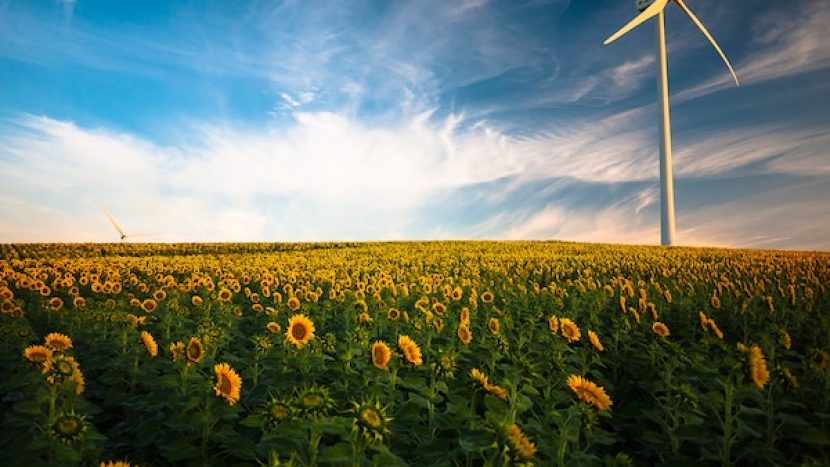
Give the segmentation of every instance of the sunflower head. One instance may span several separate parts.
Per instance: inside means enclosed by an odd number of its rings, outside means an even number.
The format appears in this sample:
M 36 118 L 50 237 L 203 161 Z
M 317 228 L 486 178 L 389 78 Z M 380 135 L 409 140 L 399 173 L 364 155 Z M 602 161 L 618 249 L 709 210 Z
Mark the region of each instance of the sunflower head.
M 481 295 L 481 301 L 485 303 L 492 303 L 494 299 L 494 294 L 490 291 L 489 290 L 484 292 Z
M 750 348 L 749 355 L 749 359 L 750 375 L 753 382 L 758 388 L 763 389 L 768 382 L 770 377 L 765 358 L 761 349 L 758 345 L 754 345 Z
M 53 353 L 51 349 L 43 345 L 32 345 L 24 349 L 23 355 L 29 362 L 42 365 L 48 360 L 52 357 Z
M 277 334 L 281 332 L 281 326 L 277 323 L 272 321 L 266 324 L 266 328 L 269 332 L 273 334 Z
M 548 326 L 551 332 L 555 334 L 558 332 L 559 326 L 559 320 L 557 316 L 555 315 L 551 315 L 548 319 Z
M 491 334 L 496 335 L 499 333 L 500 329 L 500 323 L 498 319 L 494 317 L 491 317 L 488 321 L 488 328 L 491 333 Z
M 389 319 L 396 320 L 398 319 L 400 315 L 400 311 L 396 308 L 390 308 L 388 311 L 387 316 L 388 314 Z
M 462 324 L 458 326 L 457 334 L 458 338 L 461 343 L 465 345 L 469 345 L 472 340 L 472 333 L 469 328 L 467 324 Z
M 71 444 L 83 440 L 88 428 L 87 424 L 83 417 L 76 415 L 74 411 L 60 413 L 48 422 L 48 432 L 53 438 L 65 444 Z
M 303 347 L 307 343 L 314 338 L 315 327 L 312 321 L 304 315 L 300 314 L 291 316 L 286 331 L 286 340 L 299 348 Z
M 601 411 L 605 411 L 609 410 L 613 403 L 603 388 L 588 380 L 578 375 L 570 375 L 567 380 L 567 384 L 578 398 L 592 405 Z
M 537 449 L 536 444 L 531 441 L 522 431 L 518 425 L 514 423 L 506 431 L 507 439 L 513 453 L 523 462 L 529 462 L 533 457 Z
M 188 364 L 201 362 L 203 360 L 205 353 L 204 345 L 201 339 L 197 337 L 192 337 L 187 345 L 185 349 L 185 355 L 188 361 Z
M 295 311 L 300 308 L 300 301 L 296 296 L 292 296 L 288 299 L 287 304 L 287 306 L 293 311 Z
M 591 343 L 595 349 L 603 353 L 604 349 L 604 348 L 598 336 L 594 331 L 590 330 L 588 332 L 588 336 Z
M 45 345 L 55 352 L 61 352 L 70 348 L 72 348 L 72 341 L 69 337 L 64 334 L 53 332 L 45 336 Z
M 408 362 L 416 366 L 420 366 L 423 362 L 421 350 L 417 343 L 406 335 L 401 335 L 398 339 L 398 346 L 407 361 Z
M 148 298 L 141 302 L 141 309 L 146 313 L 150 313 L 154 312 L 157 308 L 157 304 L 155 300 L 154 299 L 150 299 Z
M 72 379 L 73 375 L 80 366 L 74 358 L 74 357 L 63 354 L 56 354 L 44 362 L 42 371 L 44 375 L 46 375 L 48 381 L 53 384 L 60 384 L 64 381 Z
M 580 340 L 581 336 L 581 332 L 579 328 L 573 321 L 568 318 L 560 318 L 560 326 L 562 335 L 570 342 L 575 342 Z
M 657 321 L 652 324 L 652 329 L 653 333 L 661 337 L 665 338 L 669 336 L 670 332 L 667 326 L 663 322 Z
M 242 384 L 242 379 L 234 369 L 227 363 L 219 363 L 214 366 L 214 370 L 216 378 L 214 389 L 216 395 L 226 400 L 230 406 L 239 402 Z
M 151 357 L 156 357 L 158 354 L 158 346 L 155 340 L 151 334 L 146 331 L 142 331 L 140 335 L 142 341 L 148 353 Z
M 388 426 L 392 419 L 387 416 L 387 407 L 381 406 L 379 402 L 375 401 L 352 402 L 353 407 L 352 412 L 354 420 L 354 430 L 359 431 L 363 436 L 366 441 L 370 444 L 383 442 L 385 437 L 388 437 L 391 433 Z
M 177 362 L 181 357 L 184 353 L 185 349 L 185 344 L 181 341 L 177 341 L 172 343 L 168 347 L 168 351 L 170 352 L 173 362 Z
M 327 415 L 334 405 L 334 401 L 331 397 L 327 388 L 315 384 L 306 387 L 300 391 L 297 399 L 299 408 L 304 414 L 313 418 L 323 417 Z
M 295 407 L 291 405 L 289 401 L 285 399 L 272 397 L 267 403 L 265 407 L 266 427 L 270 429 L 276 428 L 279 424 L 291 421 L 296 417 L 297 411 Z
M 386 370 L 392 354 L 391 350 L 387 344 L 384 341 L 380 340 L 373 343 L 371 349 L 371 357 L 373 365 L 382 370 Z

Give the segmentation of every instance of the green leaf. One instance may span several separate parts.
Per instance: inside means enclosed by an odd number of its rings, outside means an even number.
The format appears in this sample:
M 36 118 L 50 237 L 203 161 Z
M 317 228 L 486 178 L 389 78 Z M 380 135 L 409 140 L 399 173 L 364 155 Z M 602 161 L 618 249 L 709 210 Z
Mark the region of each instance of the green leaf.
M 341 442 L 323 449 L 318 459 L 321 464 L 336 465 L 348 465 L 352 463 L 352 447 L 349 443 Z
M 240 425 L 249 427 L 260 428 L 264 425 L 264 417 L 260 415 L 251 415 L 246 417 L 239 422 Z
M 14 404 L 13 409 L 21 414 L 32 415 L 37 415 L 42 413 L 42 409 L 41 405 L 37 402 L 32 400 L 25 400 Z
M 459 441 L 459 445 L 464 453 L 478 453 L 491 446 L 495 443 L 496 437 L 492 431 L 486 430 L 470 430 L 462 433 Z
M 825 431 L 823 431 L 815 427 L 810 427 L 803 431 L 799 439 L 803 442 L 810 444 L 824 446 L 830 444 L 830 435 Z

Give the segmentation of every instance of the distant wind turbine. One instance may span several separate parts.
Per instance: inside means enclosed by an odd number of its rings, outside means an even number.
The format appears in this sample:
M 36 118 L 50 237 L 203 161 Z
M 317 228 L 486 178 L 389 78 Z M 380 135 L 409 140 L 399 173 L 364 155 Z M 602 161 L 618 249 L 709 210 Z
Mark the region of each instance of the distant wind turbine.
M 131 238 L 141 236 L 146 236 L 155 235 L 155 233 L 147 233 L 125 234 L 123 230 L 109 213 L 105 211 L 104 213 L 110 221 L 119 234 L 122 242 L 128 238 Z
M 637 7 L 641 13 L 631 21 L 603 42 L 606 46 L 650 18 L 656 16 L 657 28 L 656 40 L 658 75 L 658 100 L 661 112 L 660 133 L 661 137 L 660 146 L 661 211 L 661 245 L 670 246 L 674 244 L 675 234 L 675 217 L 672 168 L 671 135 L 668 88 L 664 10 L 667 4 L 671 1 L 679 6 L 710 42 L 725 63 L 737 85 L 738 79 L 731 64 L 717 43 L 702 23 L 687 6 L 684 0 L 637 0 Z

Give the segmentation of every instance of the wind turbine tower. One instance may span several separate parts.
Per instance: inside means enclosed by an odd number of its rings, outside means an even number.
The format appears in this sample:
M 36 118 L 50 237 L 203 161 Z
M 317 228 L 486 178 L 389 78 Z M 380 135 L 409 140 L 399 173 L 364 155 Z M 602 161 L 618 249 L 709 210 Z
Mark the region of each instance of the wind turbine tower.
M 737 86 L 738 80 L 731 64 L 717 43 L 705 27 L 688 7 L 683 0 L 637 0 L 637 6 L 640 14 L 603 42 L 609 44 L 652 17 L 656 17 L 656 40 L 658 91 L 658 106 L 660 110 L 660 171 L 661 193 L 661 246 L 672 246 L 675 242 L 675 219 L 670 116 L 666 52 L 666 42 L 664 12 L 666 6 L 670 1 L 679 6 L 710 42 L 725 63 Z

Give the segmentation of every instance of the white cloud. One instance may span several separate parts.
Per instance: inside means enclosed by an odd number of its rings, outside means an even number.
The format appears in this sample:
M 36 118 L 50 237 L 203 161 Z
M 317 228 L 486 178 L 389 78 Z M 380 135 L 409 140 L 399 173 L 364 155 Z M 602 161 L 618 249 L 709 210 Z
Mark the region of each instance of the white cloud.
M 250 128 L 228 125 L 198 125 L 185 129 L 189 139 L 175 146 L 161 146 L 127 134 L 101 129 L 89 129 L 45 117 L 26 117 L 3 129 L 5 145 L 0 150 L 0 169 L 8 181 L 0 188 L 3 209 L 0 218 L 0 241 L 112 239 L 112 230 L 101 213 L 102 206 L 113 213 L 128 233 L 139 231 L 159 232 L 158 240 L 301 240 L 403 238 L 435 231 L 423 213 L 436 199 L 448 199 L 460 189 L 503 179 L 505 187 L 480 198 L 487 205 L 522 202 L 515 198 L 527 184 L 549 179 L 566 179 L 603 184 L 657 180 L 656 134 L 651 123 L 652 108 L 644 107 L 598 120 L 570 122 L 533 136 L 511 137 L 485 121 L 471 121 L 462 114 L 452 114 L 437 123 L 431 111 L 420 113 L 403 122 L 384 127 L 365 125 L 347 114 L 327 112 L 294 112 L 295 124 L 280 128 Z M 677 178 L 721 177 L 739 170 L 745 175 L 772 173 L 823 177 L 830 176 L 826 148 L 830 146 L 830 131 L 818 128 L 793 128 L 781 125 L 729 130 L 692 139 L 685 135 L 676 141 L 675 172 Z M 653 231 L 631 220 L 647 214 L 656 201 L 656 192 L 645 191 L 602 212 L 585 215 L 563 205 L 499 220 L 505 231 L 478 226 L 471 233 L 521 238 L 554 233 L 557 237 L 598 241 L 634 241 Z
M 753 25 L 754 34 L 750 44 L 751 50 L 746 57 L 735 64 L 735 70 L 742 85 L 756 84 L 781 78 L 830 68 L 830 50 L 824 38 L 830 26 L 830 2 L 803 0 L 789 3 L 786 7 L 759 17 Z M 677 93 L 672 99 L 676 102 L 695 98 L 735 86 L 727 72 L 720 72 L 707 81 Z

